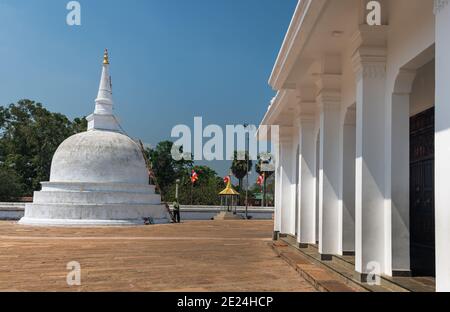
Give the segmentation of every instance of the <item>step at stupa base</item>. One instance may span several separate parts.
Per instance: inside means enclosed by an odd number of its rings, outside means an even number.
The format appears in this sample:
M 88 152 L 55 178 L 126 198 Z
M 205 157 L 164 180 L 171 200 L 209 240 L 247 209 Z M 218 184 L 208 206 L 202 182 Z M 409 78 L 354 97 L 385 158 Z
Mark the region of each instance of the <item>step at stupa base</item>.
M 24 218 L 20 220 L 19 224 L 28 225 L 57 226 L 112 226 L 135 225 L 141 225 L 145 224 L 146 220 L 154 224 L 158 224 L 169 223 L 169 217 L 165 206 L 161 205 L 135 204 L 68 204 L 52 204 L 27 204 Z
M 232 212 L 221 212 L 216 216 L 214 218 L 214 220 L 217 221 L 236 220 L 241 220 L 245 219 L 241 216 Z

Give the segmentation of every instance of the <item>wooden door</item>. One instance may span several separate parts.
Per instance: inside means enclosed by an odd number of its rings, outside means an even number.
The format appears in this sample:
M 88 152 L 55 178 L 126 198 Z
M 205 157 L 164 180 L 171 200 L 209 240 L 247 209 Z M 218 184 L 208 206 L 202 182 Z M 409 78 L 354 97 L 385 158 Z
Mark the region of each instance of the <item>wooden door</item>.
M 411 268 L 413 276 L 435 276 L 435 218 L 434 195 L 434 135 L 435 131 L 434 122 L 434 108 L 433 108 L 411 118 L 410 157 L 410 223 L 411 255 Z

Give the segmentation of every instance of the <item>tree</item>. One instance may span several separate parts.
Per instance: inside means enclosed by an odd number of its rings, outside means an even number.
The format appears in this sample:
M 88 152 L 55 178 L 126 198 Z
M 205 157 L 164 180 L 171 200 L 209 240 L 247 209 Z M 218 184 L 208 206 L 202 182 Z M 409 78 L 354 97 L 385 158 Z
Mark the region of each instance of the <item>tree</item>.
M 71 122 L 65 115 L 57 113 L 53 113 L 43 108 L 42 104 L 29 100 L 22 100 L 15 104 L 11 104 L 7 107 L 0 107 L 0 166 L 14 172 L 19 177 L 20 183 L 23 187 L 23 194 L 29 196 L 35 191 L 40 189 L 40 181 L 49 181 L 50 170 L 52 158 L 59 145 L 66 139 L 72 135 L 86 130 L 87 126 L 86 120 L 78 118 Z
M 206 166 L 194 166 L 186 170 L 184 175 L 180 177 L 179 192 L 179 202 L 182 204 L 205 205 L 219 205 L 220 203 L 219 192 L 222 191 L 225 186 L 222 178 L 218 177 L 216 172 L 212 169 Z M 170 187 L 166 197 L 167 201 L 175 201 L 175 184 L 170 186 Z M 190 179 L 191 170 L 197 172 L 199 178 L 197 182 L 193 185 Z
M 177 179 L 179 179 L 185 175 L 189 168 L 193 166 L 193 162 L 189 160 L 174 160 L 172 156 L 173 142 L 167 141 L 163 141 L 158 144 L 155 149 L 146 149 L 147 156 L 152 164 L 153 169 L 158 183 L 161 189 L 162 196 L 169 192 L 169 188 L 174 185 Z M 180 147 L 179 150 L 182 154 L 182 150 Z
M 266 203 L 267 205 L 267 180 L 273 175 L 274 171 L 272 170 L 267 170 L 272 161 L 272 157 L 273 156 L 268 153 L 261 153 L 258 157 L 257 156 L 258 160 L 255 166 L 255 168 L 256 172 L 260 175 L 264 175 L 263 200 L 265 205 Z
M 10 201 L 15 200 L 22 195 L 23 191 L 23 186 L 20 182 L 20 177 L 16 173 L 16 172 L 10 169 L 0 166 L 0 201 Z
M 233 174 L 239 181 L 239 192 L 242 193 L 243 186 L 243 180 L 251 170 L 253 163 L 249 158 L 249 153 L 247 152 L 241 152 L 235 151 L 234 154 L 233 161 L 231 166 L 231 170 Z M 242 198 L 240 195 L 240 202 L 242 202 L 241 198 Z

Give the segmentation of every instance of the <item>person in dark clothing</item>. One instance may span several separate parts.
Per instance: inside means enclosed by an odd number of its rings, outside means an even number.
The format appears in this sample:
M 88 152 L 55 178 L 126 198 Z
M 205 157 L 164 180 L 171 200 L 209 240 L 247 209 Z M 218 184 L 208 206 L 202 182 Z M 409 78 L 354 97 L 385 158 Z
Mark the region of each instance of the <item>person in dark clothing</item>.
M 176 222 L 177 223 L 181 223 L 180 208 L 180 206 L 178 202 L 176 200 L 173 205 L 174 218 Z

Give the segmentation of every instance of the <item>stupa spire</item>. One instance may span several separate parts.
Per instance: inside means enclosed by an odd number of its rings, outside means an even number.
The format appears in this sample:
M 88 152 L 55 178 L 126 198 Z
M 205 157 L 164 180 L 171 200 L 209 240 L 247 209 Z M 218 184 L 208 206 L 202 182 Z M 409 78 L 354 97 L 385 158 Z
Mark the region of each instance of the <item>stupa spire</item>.
M 112 98 L 112 84 L 111 77 L 109 73 L 109 55 L 107 49 L 105 49 L 103 61 L 102 72 L 99 88 L 98 95 L 96 101 L 96 106 L 95 113 L 102 114 L 112 114 L 113 99 Z
M 108 49 L 105 49 L 103 57 L 102 67 L 102 71 L 98 93 L 97 97 L 95 101 L 95 110 L 93 114 L 87 118 L 88 122 L 88 130 L 106 130 L 120 132 L 120 127 L 117 122 L 117 121 L 113 114 L 112 82 L 111 77 L 109 73 L 109 68 L 110 64 L 109 55 Z

